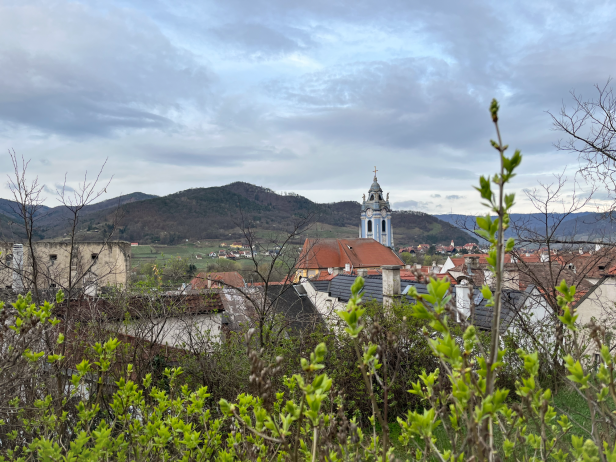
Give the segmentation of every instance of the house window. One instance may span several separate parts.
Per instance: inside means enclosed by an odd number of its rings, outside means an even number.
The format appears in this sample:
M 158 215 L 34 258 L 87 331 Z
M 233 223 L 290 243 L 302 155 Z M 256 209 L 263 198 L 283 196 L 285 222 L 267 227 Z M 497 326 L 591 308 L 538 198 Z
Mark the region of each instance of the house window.
M 52 265 L 53 264 L 57 261 L 57 255 L 55 254 L 51 254 L 49 255 L 49 259 Z
M 372 220 L 368 220 L 367 226 L 367 230 L 370 234 L 372 231 Z
M 384 220 L 382 220 L 382 232 L 385 233 L 386 231 L 386 221 Z
M 57 286 L 57 285 L 53 283 L 48 286 L 51 288 L 56 288 Z

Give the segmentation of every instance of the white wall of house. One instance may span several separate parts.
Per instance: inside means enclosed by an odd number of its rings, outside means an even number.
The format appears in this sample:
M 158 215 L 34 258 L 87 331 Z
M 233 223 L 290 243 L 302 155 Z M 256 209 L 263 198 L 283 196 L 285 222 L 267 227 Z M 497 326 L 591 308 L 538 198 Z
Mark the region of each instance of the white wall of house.
M 303 282 L 302 284 L 306 291 L 308 297 L 321 315 L 326 323 L 330 324 L 339 320 L 339 318 L 336 312 L 346 307 L 346 303 L 338 301 L 335 297 L 331 297 L 326 293 L 317 291 L 310 282 Z
M 210 314 L 187 315 L 182 317 L 172 317 L 133 321 L 120 324 L 114 323 L 112 328 L 122 334 L 140 338 L 146 341 L 178 348 L 183 348 L 182 344 L 188 344 L 196 338 L 202 338 L 206 335 L 209 335 L 210 339 L 218 343 L 222 340 L 221 332 L 222 324 L 222 313 L 212 313 Z
M 605 278 L 598 286 L 594 288 L 593 292 L 575 308 L 575 314 L 579 315 L 577 323 L 583 325 L 587 324 L 593 318 L 600 322 L 610 319 L 613 321 L 616 314 L 616 278 Z
M 440 274 L 444 274 L 455 267 L 455 266 L 451 258 L 451 257 L 448 256 L 446 261 L 441 268 L 439 275 Z

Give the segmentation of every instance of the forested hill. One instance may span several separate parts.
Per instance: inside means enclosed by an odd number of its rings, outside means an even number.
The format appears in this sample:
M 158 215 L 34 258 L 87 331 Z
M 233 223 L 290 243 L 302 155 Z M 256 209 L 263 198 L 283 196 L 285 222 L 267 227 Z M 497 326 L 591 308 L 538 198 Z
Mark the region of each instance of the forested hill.
M 109 231 L 115 218 L 119 216 L 117 238 L 134 242 L 147 243 L 174 244 L 187 240 L 212 239 L 241 239 L 242 235 L 238 226 L 242 219 L 258 230 L 284 232 L 292 222 L 302 217 L 309 216 L 317 223 L 308 234 L 326 237 L 357 237 L 360 213 L 360 203 L 351 201 L 326 204 L 315 203 L 304 197 L 292 194 L 282 195 L 265 188 L 242 182 L 236 182 L 225 186 L 190 189 L 162 197 L 148 196 L 134 193 L 132 202 L 122 204 L 118 209 L 118 199 L 109 199 L 97 208 L 95 203 L 82 217 L 80 228 L 81 238 L 91 240 L 100 239 L 103 233 Z M 455 227 L 433 216 L 417 212 L 394 212 L 392 220 L 396 245 L 408 245 L 421 243 L 448 244 L 452 239 L 459 243 L 475 241 L 466 234 Z M 57 220 L 45 219 L 44 239 L 61 238 L 66 231 L 66 219 L 53 209 L 45 214 Z

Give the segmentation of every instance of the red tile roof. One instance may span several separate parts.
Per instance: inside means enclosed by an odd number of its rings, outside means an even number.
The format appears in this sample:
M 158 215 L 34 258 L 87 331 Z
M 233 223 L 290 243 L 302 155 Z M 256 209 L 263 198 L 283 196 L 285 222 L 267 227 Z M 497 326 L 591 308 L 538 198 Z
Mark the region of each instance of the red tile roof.
M 300 257 L 297 267 L 302 269 L 317 268 L 342 268 L 349 263 L 353 268 L 372 267 L 379 267 L 385 265 L 405 265 L 391 249 L 370 238 L 342 239 L 326 239 L 306 239 Z
M 478 263 L 483 264 L 487 264 L 487 254 L 468 254 L 461 257 L 450 257 L 453 263 L 456 267 L 465 264 L 465 258 L 470 257 L 478 257 L 479 259 Z M 505 263 L 511 263 L 511 255 L 506 253 L 505 259 Z
M 201 272 L 191 281 L 191 285 L 194 290 L 200 290 L 208 288 L 208 280 L 212 281 L 212 285 L 216 285 L 229 286 L 239 288 L 244 287 L 245 283 L 243 277 L 237 272 L 215 272 L 209 273 Z

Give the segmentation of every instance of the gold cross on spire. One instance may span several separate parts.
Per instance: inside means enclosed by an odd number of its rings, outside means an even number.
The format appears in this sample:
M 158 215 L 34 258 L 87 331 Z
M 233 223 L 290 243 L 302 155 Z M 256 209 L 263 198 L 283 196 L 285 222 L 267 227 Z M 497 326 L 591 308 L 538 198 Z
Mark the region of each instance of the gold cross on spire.
M 376 179 L 376 172 L 379 170 L 376 169 L 376 165 L 374 168 L 375 168 L 374 171 L 374 175 Z

